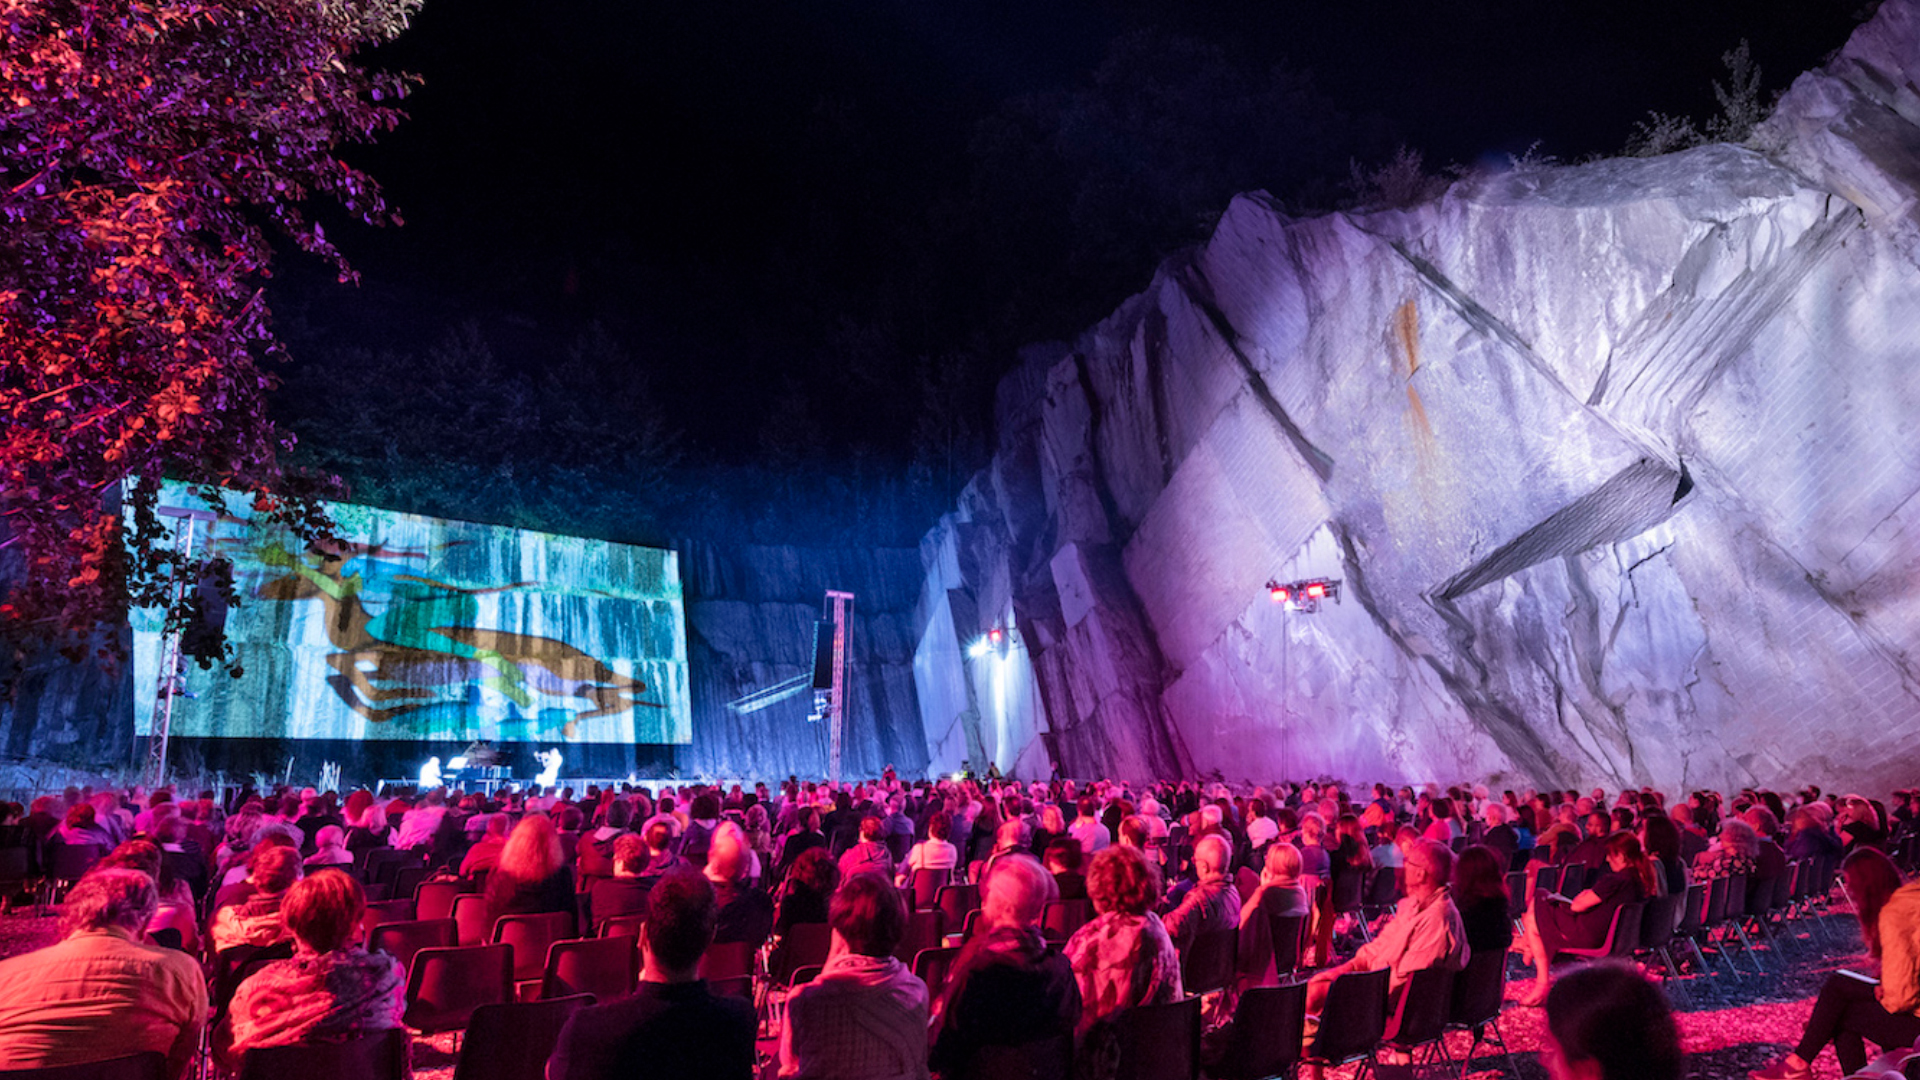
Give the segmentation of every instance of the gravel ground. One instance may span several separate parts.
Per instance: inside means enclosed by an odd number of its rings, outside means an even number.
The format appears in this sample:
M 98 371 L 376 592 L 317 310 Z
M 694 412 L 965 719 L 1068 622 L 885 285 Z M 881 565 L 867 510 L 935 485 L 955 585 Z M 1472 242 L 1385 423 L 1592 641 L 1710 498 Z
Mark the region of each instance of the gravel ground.
M 1705 1080 L 1744 1080 L 1748 1071 L 1772 1063 L 1801 1032 L 1823 979 L 1836 968 L 1859 965 L 1857 933 L 1848 914 L 1826 915 L 1824 923 L 1851 946 L 1837 949 L 1804 935 L 1783 949 L 1761 949 L 1769 972 L 1736 980 L 1726 975 L 1681 979 L 1672 989 L 1689 1058 L 1690 1076 Z M 1542 1010 L 1514 1006 L 1504 1015 L 1500 1025 L 1523 1078 L 1538 1080 L 1546 1075 L 1537 1055 L 1545 1018 Z M 26 952 L 57 941 L 57 919 L 24 911 L 0 918 L 0 959 Z M 422 1080 L 449 1080 L 455 1058 L 450 1034 L 414 1040 L 415 1075 Z M 1483 1044 L 1468 1074 L 1477 1079 L 1504 1076 L 1504 1060 Z M 1815 1075 L 1823 1080 L 1841 1076 L 1830 1051 L 1816 1062 Z M 1521 975 L 1508 985 L 1509 1000 L 1516 1000 L 1531 989 L 1531 975 Z M 1456 1059 L 1465 1048 L 1466 1036 L 1454 1035 L 1448 1044 Z M 1453 1075 L 1436 1069 L 1420 1069 L 1420 1075 Z M 1329 1074 L 1341 1078 L 1353 1075 L 1349 1068 Z

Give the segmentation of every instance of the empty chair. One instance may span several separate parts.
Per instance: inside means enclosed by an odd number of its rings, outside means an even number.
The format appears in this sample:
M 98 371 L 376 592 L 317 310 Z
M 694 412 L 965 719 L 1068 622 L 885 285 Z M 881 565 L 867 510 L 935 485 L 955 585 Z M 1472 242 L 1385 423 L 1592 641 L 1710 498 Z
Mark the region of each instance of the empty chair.
M 1246 991 L 1238 1002 L 1230 1030 L 1206 1064 L 1207 1075 L 1218 1080 L 1257 1080 L 1291 1074 L 1301 1057 L 1307 991 L 1305 982 L 1257 988 Z
M 422 920 L 451 918 L 456 898 L 465 892 L 465 883 L 456 880 L 422 881 L 412 893 L 416 918 Z
M 636 985 L 640 971 L 640 959 L 636 941 L 626 936 L 556 941 L 551 945 L 546 957 L 540 992 L 541 999 L 587 994 L 600 1004 L 616 1000 L 632 992 Z
M 952 870 L 920 869 L 914 871 L 912 879 L 912 910 L 922 910 L 933 906 L 940 888 L 950 883 L 952 879 Z
M 1197 933 L 1182 959 L 1182 985 L 1189 994 L 1203 994 L 1223 989 L 1230 985 L 1236 973 L 1238 930 L 1235 926 Z
M 503 944 L 423 949 L 416 953 L 409 974 L 404 1022 L 409 1027 L 427 1034 L 466 1028 L 475 1010 L 482 1006 L 505 1003 L 511 999 L 513 983 L 513 948 Z
M 964 926 L 967 914 L 978 909 L 980 904 L 978 886 L 970 884 L 940 886 L 936 894 L 935 904 L 944 914 L 947 927 Z
M 474 1011 L 469 1030 L 453 1072 L 453 1080 L 544 1080 L 545 1066 L 567 1021 L 583 1006 L 594 1003 L 590 995 L 580 994 L 531 1002 L 484 1005 Z
M 44 852 L 46 896 L 49 901 L 57 899 L 62 893 L 88 871 L 104 855 L 100 845 L 55 843 L 49 842 Z
M 1411 1053 L 1425 1047 L 1433 1049 L 1433 1055 L 1452 1064 L 1443 1039 L 1450 1016 L 1450 1001 L 1456 972 L 1437 968 L 1428 968 L 1413 973 L 1401 991 L 1383 1031 L 1384 1044 L 1396 1050 Z
M 391 896 L 412 898 L 420 884 L 424 883 L 430 871 L 424 864 L 412 863 L 404 863 L 395 867 L 390 883 L 392 888 Z
M 743 978 L 750 980 L 753 974 L 754 950 L 745 942 L 712 943 L 702 955 L 698 971 L 700 977 L 712 983 L 733 982 Z
M 76 1065 L 10 1070 L 0 1073 L 7 1080 L 164 1080 L 166 1061 L 164 1053 L 149 1051 L 142 1053 Z
M 1091 918 L 1091 902 L 1083 899 L 1057 900 L 1048 903 L 1044 910 L 1042 921 L 1042 932 L 1047 939 L 1058 942 L 1065 941 Z
M 407 1075 L 409 1047 L 406 1029 L 393 1028 L 342 1041 L 318 1042 L 250 1049 L 243 1057 L 239 1075 L 240 1080 L 337 1080 L 346 1076 L 359 1080 L 402 1080 Z
M 496 920 L 491 937 L 493 943 L 511 945 L 514 954 L 513 977 L 516 983 L 537 982 L 543 978 L 548 950 L 553 943 L 572 936 L 573 916 L 566 912 L 547 912 L 534 914 L 505 915 Z
M 1472 1057 L 1474 1049 L 1484 1042 L 1494 1045 L 1507 1057 L 1509 1073 L 1517 1078 L 1520 1073 L 1497 1023 L 1504 1006 L 1507 955 L 1503 952 L 1482 951 L 1469 956 L 1466 968 L 1455 974 L 1446 1030 L 1470 1032 L 1472 1039 L 1463 1061 L 1463 1070 Z
M 370 937 L 373 930 L 382 925 L 398 922 L 414 921 L 414 908 L 412 899 L 400 899 L 374 902 L 368 902 L 362 921 L 363 932 Z
M 477 945 L 486 943 L 492 929 L 488 914 L 487 899 L 481 894 L 464 894 L 456 897 L 453 903 L 451 916 L 456 922 L 459 945 Z
M 1614 913 L 1606 939 L 1600 945 L 1589 948 L 1562 946 L 1560 955 L 1571 955 L 1594 959 L 1610 957 L 1628 959 L 1639 947 L 1641 922 L 1647 905 L 1641 902 L 1623 903 Z
M 398 871 L 401 867 L 422 861 L 422 856 L 415 851 L 385 848 L 375 848 L 366 852 L 365 881 L 367 885 L 382 884 L 392 886 Z
M 924 949 L 915 956 L 912 965 L 913 973 L 927 985 L 930 1000 L 937 998 L 943 989 L 948 975 L 960 951 L 959 946 Z
M 1135 1006 L 1117 1017 L 1115 1028 L 1119 1049 L 1117 1080 L 1195 1080 L 1199 1075 L 1200 1040 L 1202 1024 L 1201 1001 L 1198 996 L 1190 996 L 1167 1004 Z
M 1380 1044 L 1385 1028 L 1387 991 L 1390 978 L 1389 969 L 1343 974 L 1332 982 L 1322 1008 L 1319 1025 L 1305 1054 L 1305 1060 L 1326 1067 L 1370 1059 Z
M 940 947 L 944 944 L 945 925 L 944 914 L 937 909 L 911 911 L 906 930 L 894 955 L 904 963 L 910 963 L 921 950 Z
M 794 972 L 801 967 L 825 965 L 831 947 L 832 929 L 827 923 L 795 923 L 788 929 L 774 955 L 774 968 L 768 972 L 770 977 L 777 985 L 788 985 Z
M 601 920 L 597 928 L 597 935 L 603 937 L 623 936 L 637 939 L 646 919 L 645 913 L 614 916 Z
M 399 962 L 402 971 L 409 971 L 414 956 L 423 948 L 451 947 L 458 944 L 456 925 L 451 918 L 419 920 L 383 924 L 373 929 L 368 938 L 367 947 L 370 951 L 383 951 Z

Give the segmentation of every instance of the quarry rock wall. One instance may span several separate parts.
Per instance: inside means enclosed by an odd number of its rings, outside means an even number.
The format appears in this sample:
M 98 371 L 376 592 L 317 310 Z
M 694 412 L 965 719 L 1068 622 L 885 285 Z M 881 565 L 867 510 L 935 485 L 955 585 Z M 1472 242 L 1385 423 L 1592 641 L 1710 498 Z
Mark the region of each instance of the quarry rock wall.
M 1883 790 L 1913 781 L 1920 724 L 1920 438 L 1920 0 L 1888 0 L 1826 69 L 1801 76 L 1750 144 L 1466 178 L 1435 202 L 1406 209 L 1293 219 L 1261 192 L 1236 198 L 1207 243 L 1162 265 L 1148 288 L 1070 346 L 1032 350 L 999 390 L 997 453 L 923 542 L 912 671 L 932 770 L 991 763 L 1020 775 L 1220 776 L 1237 781 L 1328 775 L 1354 780 L 1502 779 L 1514 785 L 1716 787 L 1808 782 Z M 1266 582 L 1335 578 L 1340 596 L 1310 614 L 1270 601 Z

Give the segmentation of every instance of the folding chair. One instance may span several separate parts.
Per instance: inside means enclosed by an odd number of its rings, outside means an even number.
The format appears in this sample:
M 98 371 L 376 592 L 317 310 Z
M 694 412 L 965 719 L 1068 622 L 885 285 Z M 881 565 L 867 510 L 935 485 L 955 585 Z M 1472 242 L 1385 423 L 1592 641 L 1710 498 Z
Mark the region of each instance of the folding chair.
M 458 942 L 461 945 L 477 945 L 486 943 L 492 929 L 488 914 L 487 897 L 477 894 L 464 894 L 456 897 L 453 903 L 451 917 L 456 921 Z
M 793 973 L 801 967 L 825 965 L 831 947 L 832 929 L 827 923 L 797 923 L 789 927 L 773 956 L 769 977 L 776 986 L 783 988 L 789 987 Z
M 1050 941 L 1064 942 L 1091 918 L 1091 901 L 1077 899 L 1073 900 L 1057 900 L 1049 902 L 1044 909 L 1041 923 L 1043 935 Z
M 1230 927 L 1197 933 L 1182 959 L 1182 985 L 1189 994 L 1200 995 L 1227 988 L 1232 982 L 1237 966 L 1238 928 Z
M 917 911 L 933 907 L 940 888 L 950 883 L 952 879 L 952 870 L 919 869 L 914 871 L 911 884 L 912 894 L 912 902 L 911 909 Z
M 1498 1020 L 1504 1008 L 1506 972 L 1506 952 L 1484 951 L 1470 955 L 1466 968 L 1454 975 L 1446 1031 L 1468 1031 L 1472 1039 L 1462 1060 L 1464 1072 L 1471 1061 L 1474 1049 L 1484 1042 L 1494 1045 L 1506 1056 L 1508 1072 L 1518 1078 L 1521 1074 L 1498 1026 Z
M 597 928 L 597 935 L 603 937 L 629 937 L 637 939 L 646 919 L 646 914 L 633 914 L 609 917 L 600 921 Z
M 369 951 L 383 951 L 398 961 L 403 972 L 409 971 L 414 957 L 421 949 L 452 947 L 458 944 L 456 926 L 453 919 L 434 919 L 381 924 L 368 935 L 367 947 Z
M 465 883 L 457 880 L 422 881 L 412 893 L 416 919 L 426 920 L 451 918 L 456 899 L 465 893 Z
M 640 973 L 640 959 L 636 940 L 623 936 L 556 941 L 551 945 L 546 956 L 540 991 L 541 999 L 588 994 L 599 1004 L 619 999 L 633 992 Z
M 590 995 L 580 994 L 565 997 L 547 998 L 536 1002 L 488 1004 L 474 1010 L 466 1039 L 453 1070 L 453 1080 L 544 1080 L 545 1067 L 568 1020 L 581 1008 L 594 1002 Z
M 401 899 L 368 903 L 361 923 L 363 935 L 370 938 L 373 930 L 382 925 L 391 923 L 415 921 L 414 905 L 412 899 Z
M 911 911 L 906 930 L 894 955 L 904 963 L 910 963 L 921 950 L 941 947 L 944 943 L 945 929 L 944 914 L 937 909 Z
M 573 915 L 568 912 L 549 912 L 534 914 L 503 915 L 495 922 L 491 937 L 492 943 L 512 946 L 514 956 L 513 977 L 517 988 L 524 984 L 536 984 L 545 976 L 547 951 L 554 942 L 571 937 L 573 932 Z
M 416 953 L 409 973 L 404 1020 L 408 1027 L 427 1034 L 467 1028 L 477 1008 L 510 1002 L 513 988 L 513 948 L 503 944 L 486 945 L 425 948 Z
M 948 975 L 960 951 L 959 946 L 924 949 L 915 956 L 912 965 L 913 974 L 927 984 L 930 1000 L 936 999 L 943 989 Z
M 1436 968 L 1428 968 L 1413 973 L 1401 991 L 1383 1031 L 1382 1044 L 1398 1051 L 1412 1054 L 1423 1048 L 1431 1048 L 1428 1065 L 1436 1056 L 1450 1067 L 1453 1063 L 1444 1042 L 1456 972 Z
M 1326 1068 L 1357 1062 L 1370 1062 L 1382 1039 L 1385 1027 L 1387 995 L 1390 973 L 1389 969 L 1344 974 L 1334 980 L 1323 1005 L 1318 1026 L 1304 1056 L 1305 1061 Z
M 1242 994 L 1224 1039 L 1206 1063 L 1206 1074 L 1216 1080 L 1258 1080 L 1292 1074 L 1301 1058 L 1307 989 L 1305 982 L 1250 989 Z
M 947 926 L 964 926 L 967 914 L 980 906 L 978 886 L 971 884 L 941 886 L 936 893 L 935 904 L 944 913 Z
M 1120 1052 L 1115 1080 L 1197 1080 L 1200 1066 L 1201 1002 L 1199 996 L 1189 996 L 1167 1004 L 1135 1006 L 1115 1020 Z

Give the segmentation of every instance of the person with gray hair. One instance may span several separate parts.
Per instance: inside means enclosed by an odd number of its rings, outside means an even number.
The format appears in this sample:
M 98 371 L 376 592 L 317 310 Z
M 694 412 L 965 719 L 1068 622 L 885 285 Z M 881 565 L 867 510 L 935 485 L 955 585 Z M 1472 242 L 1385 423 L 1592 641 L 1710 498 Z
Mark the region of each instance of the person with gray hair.
M 1164 917 L 1165 928 L 1177 947 L 1184 951 L 1201 932 L 1237 928 L 1241 904 L 1236 885 L 1228 873 L 1233 851 L 1225 837 L 1214 834 L 1202 837 L 1195 846 L 1193 861 L 1198 878 Z
M 1083 1005 L 1080 991 L 1067 957 L 1040 934 L 1040 922 L 1046 905 L 1058 895 L 1053 877 L 1038 862 L 1026 856 L 1011 855 L 996 861 L 983 884 L 979 928 L 957 956 L 934 1012 L 930 1041 L 930 1066 L 946 1076 L 966 1076 L 978 1052 L 990 1046 L 1020 1046 L 1073 1035 Z
M 1437 967 L 1451 972 L 1464 969 L 1469 953 L 1464 925 L 1449 891 L 1453 857 L 1448 846 L 1429 840 L 1417 840 L 1408 851 L 1404 868 L 1406 895 L 1397 906 L 1394 914 L 1374 939 L 1361 947 L 1350 961 L 1318 972 L 1309 983 L 1308 1012 L 1317 1014 L 1335 977 L 1348 973 L 1390 968 L 1389 990 L 1397 993 L 1416 971 Z
M 107 869 L 88 874 L 69 891 L 62 923 L 66 937 L 58 944 L 0 962 L 0 1069 L 11 1070 L 77 1065 L 151 1051 L 165 1054 L 169 1078 L 183 1077 L 197 1052 L 208 1007 L 205 979 L 197 964 L 185 953 L 148 944 L 141 937 L 159 902 L 151 877 L 133 869 Z

